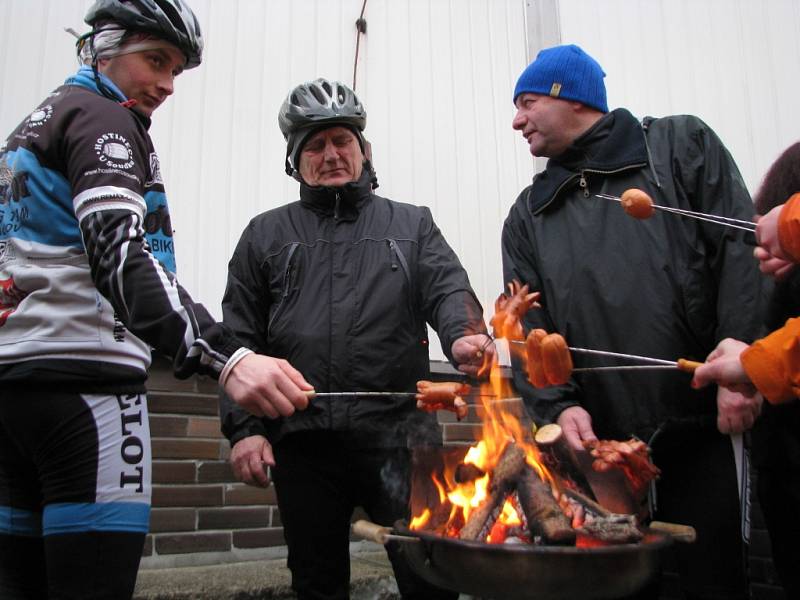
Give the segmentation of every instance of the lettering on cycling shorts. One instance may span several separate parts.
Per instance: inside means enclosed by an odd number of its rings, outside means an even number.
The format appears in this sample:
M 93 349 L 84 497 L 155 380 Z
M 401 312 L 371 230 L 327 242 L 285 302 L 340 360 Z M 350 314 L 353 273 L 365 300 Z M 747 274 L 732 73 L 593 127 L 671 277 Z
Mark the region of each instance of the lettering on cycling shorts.
M 120 489 L 129 486 L 134 486 L 137 493 L 143 492 L 144 470 L 143 462 L 145 454 L 144 444 L 141 438 L 135 435 L 130 426 L 134 424 L 141 427 L 143 419 L 143 414 L 141 405 L 142 395 L 135 394 L 124 396 L 117 396 L 120 411 L 122 438 L 122 442 L 120 446 L 120 455 L 125 465 L 120 473 Z

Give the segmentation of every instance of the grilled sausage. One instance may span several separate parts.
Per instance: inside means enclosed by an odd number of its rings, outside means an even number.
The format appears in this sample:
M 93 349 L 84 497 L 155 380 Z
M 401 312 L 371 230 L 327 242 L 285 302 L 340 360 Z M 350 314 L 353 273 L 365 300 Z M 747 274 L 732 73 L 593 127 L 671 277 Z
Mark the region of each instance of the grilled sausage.
M 547 336 L 547 332 L 542 329 L 534 329 L 530 331 L 526 340 L 526 350 L 527 364 L 528 380 L 534 387 L 541 388 L 549 386 L 542 362 L 541 341 Z
M 467 416 L 468 406 L 461 396 L 470 392 L 470 385 L 458 382 L 433 382 L 425 380 L 417 381 L 417 393 L 415 397 L 417 401 L 417 407 L 428 412 L 439 410 L 449 410 L 456 413 L 459 420 Z
M 647 193 L 640 189 L 632 188 L 625 191 L 620 198 L 622 207 L 628 215 L 638 219 L 646 219 L 652 216 L 655 211 L 651 197 Z
M 541 339 L 541 345 L 542 363 L 545 375 L 550 385 L 560 385 L 567 382 L 572 372 L 573 365 L 570 353 L 565 339 L 559 333 L 552 333 Z
M 494 337 L 501 337 L 511 340 L 522 340 L 524 335 L 520 319 L 532 308 L 541 306 L 537 301 L 540 296 L 540 292 L 529 292 L 529 286 L 521 284 L 516 278 L 507 284 L 509 294 L 503 293 L 495 300 L 495 313 L 490 322 L 493 328 Z

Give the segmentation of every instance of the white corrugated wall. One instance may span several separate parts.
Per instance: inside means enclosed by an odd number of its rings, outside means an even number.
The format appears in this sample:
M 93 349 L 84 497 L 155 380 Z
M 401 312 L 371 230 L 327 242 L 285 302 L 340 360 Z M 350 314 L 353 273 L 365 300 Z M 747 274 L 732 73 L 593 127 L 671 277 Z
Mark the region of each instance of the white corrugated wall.
M 499 226 L 517 192 L 530 177 L 530 158 L 509 129 L 514 110 L 510 100 L 512 86 L 527 58 L 523 0 L 368 0 L 366 5 L 367 33 L 361 40 L 356 89 L 368 111 L 367 136 L 371 141 L 382 194 L 400 200 L 429 206 L 442 230 L 470 273 L 475 288 L 489 311 L 501 285 Z M 297 83 L 322 76 L 352 83 L 357 20 L 364 0 L 190 0 L 206 35 L 205 63 L 177 79 L 175 95 L 155 113 L 151 132 L 159 154 L 173 216 L 179 278 L 186 288 L 219 316 L 228 258 L 248 220 L 257 213 L 297 198 L 297 184 L 283 173 L 284 143 L 277 126 L 277 111 L 288 90 Z M 82 19 L 88 0 L 0 0 L 0 130 L 4 135 L 75 67 L 70 37 L 61 30 L 67 25 L 84 32 Z M 442 357 L 434 341 L 432 354 Z
M 577 43 L 596 58 L 605 69 L 610 108 L 625 106 L 638 116 L 688 113 L 697 115 L 715 129 L 736 160 L 752 194 L 756 190 L 766 170 L 783 149 L 800 139 L 800 115 L 796 100 L 800 94 L 800 2 L 796 0 L 559 0 L 557 4 L 559 36 L 564 43 Z M 546 0 L 527 0 L 532 9 L 537 10 Z M 542 46 L 532 37 L 530 41 L 532 55 Z
M 437 221 L 467 269 L 488 314 L 501 285 L 499 239 L 502 222 L 518 191 L 528 183 L 534 170 L 523 139 L 510 129 L 512 88 L 530 53 L 559 40 L 580 44 L 600 61 L 606 71 L 610 106 L 626 106 L 639 116 L 689 112 L 700 116 L 716 129 L 738 162 L 752 191 L 779 150 L 800 137 L 800 114 L 793 109 L 800 85 L 797 64 L 800 47 L 800 1 L 788 0 L 366 0 L 367 33 L 361 41 L 356 89 L 369 113 L 368 129 L 383 196 L 430 206 Z M 179 77 L 175 96 L 156 112 L 152 133 L 161 161 L 175 226 L 179 277 L 186 288 L 219 316 L 228 258 L 250 216 L 297 198 L 297 184 L 283 173 L 284 145 L 276 124 L 277 109 L 291 85 L 320 76 L 352 82 L 356 32 L 354 24 L 364 0 L 190 0 L 205 31 L 206 49 L 204 65 Z M 82 17 L 90 0 L 0 0 L 0 135 L 5 135 L 57 84 L 75 69 L 72 40 L 61 28 L 68 26 L 84 32 Z

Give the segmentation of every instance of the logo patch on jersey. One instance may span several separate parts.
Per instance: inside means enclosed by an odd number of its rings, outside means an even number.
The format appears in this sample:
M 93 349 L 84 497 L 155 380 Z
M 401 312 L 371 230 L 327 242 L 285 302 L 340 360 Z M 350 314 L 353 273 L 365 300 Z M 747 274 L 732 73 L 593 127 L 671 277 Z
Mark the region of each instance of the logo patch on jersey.
M 37 109 L 28 117 L 26 126 L 30 128 L 42 126 L 46 121 L 50 119 L 53 113 L 53 109 L 51 105 L 47 105 Z
M 0 278 L 0 327 L 4 326 L 9 316 L 15 311 L 18 304 L 28 295 L 15 285 L 13 277 Z
M 131 169 L 134 165 L 133 155 L 131 144 L 120 134 L 109 132 L 98 137 L 94 145 L 95 152 L 101 162 L 111 168 L 122 169 Z
M 151 179 L 146 182 L 145 186 L 150 186 L 156 184 L 163 185 L 163 181 L 160 170 L 160 161 L 158 155 L 154 152 L 152 152 L 149 157 L 150 167 L 150 171 Z

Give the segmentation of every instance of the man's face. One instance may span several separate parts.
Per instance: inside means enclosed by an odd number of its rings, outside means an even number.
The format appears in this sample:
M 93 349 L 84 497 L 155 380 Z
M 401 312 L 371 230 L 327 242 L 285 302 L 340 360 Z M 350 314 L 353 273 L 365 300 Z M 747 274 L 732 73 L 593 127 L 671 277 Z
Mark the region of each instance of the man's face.
M 138 103 L 132 108 L 148 118 L 174 90 L 174 78 L 182 72 L 186 59 L 183 53 L 176 47 L 140 51 L 104 59 L 98 60 L 98 69 L 115 83 L 129 99 L 135 99 Z
M 335 187 L 342 186 L 349 182 L 358 180 L 361 175 L 364 158 L 356 136 L 346 127 L 334 126 L 313 134 L 303 146 L 300 156 L 299 172 L 304 182 L 310 186 L 324 186 Z
M 538 157 L 550 157 L 557 156 L 566 150 L 575 137 L 574 132 L 574 117 L 573 103 L 548 96 L 531 93 L 522 93 L 516 100 L 517 113 L 512 123 L 513 129 L 521 131 L 523 136 L 528 143 L 531 154 Z

